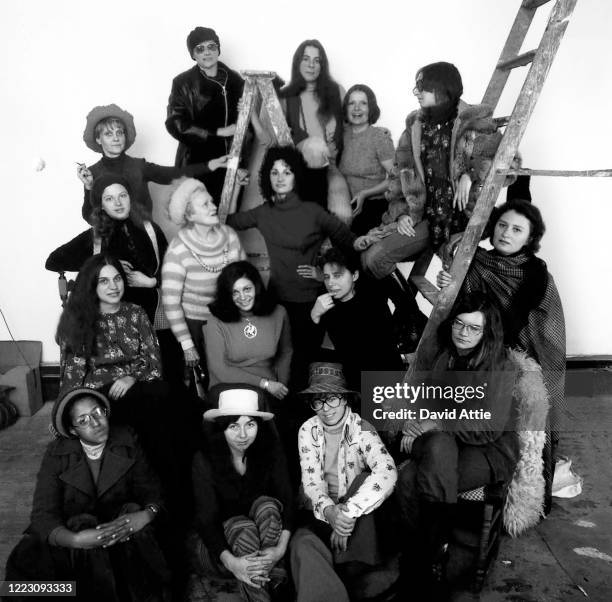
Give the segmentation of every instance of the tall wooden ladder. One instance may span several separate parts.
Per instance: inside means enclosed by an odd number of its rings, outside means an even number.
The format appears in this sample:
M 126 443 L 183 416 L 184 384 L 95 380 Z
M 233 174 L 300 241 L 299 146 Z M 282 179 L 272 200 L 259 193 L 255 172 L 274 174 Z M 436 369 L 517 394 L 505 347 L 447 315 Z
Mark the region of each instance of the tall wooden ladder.
M 495 109 L 506 85 L 510 72 L 515 68 L 531 64 L 511 115 L 498 119 L 498 123 L 505 124 L 505 131 L 482 187 L 481 192 L 463 236 L 459 244 L 450 269 L 452 280 L 450 285 L 440 291 L 424 277 L 431 255 L 423 257 L 415 263 L 410 278 L 422 294 L 434 305 L 407 375 L 408 378 L 415 370 L 429 370 L 437 352 L 437 328 L 450 312 L 458 295 L 504 181 L 538 99 L 568 24 L 577 0 L 556 0 L 538 48 L 519 54 L 536 11 L 552 0 L 523 0 L 491 78 L 482 101 Z
M 234 211 L 238 194 L 237 177 L 237 170 L 245 136 L 258 93 L 261 97 L 263 106 L 269 118 L 276 143 L 282 145 L 293 145 L 292 138 L 281 106 L 272 83 L 277 74 L 271 71 L 242 71 L 241 75 L 245 78 L 245 83 L 232 144 L 223 189 L 219 206 L 219 218 L 221 223 L 225 223 L 227 216 Z

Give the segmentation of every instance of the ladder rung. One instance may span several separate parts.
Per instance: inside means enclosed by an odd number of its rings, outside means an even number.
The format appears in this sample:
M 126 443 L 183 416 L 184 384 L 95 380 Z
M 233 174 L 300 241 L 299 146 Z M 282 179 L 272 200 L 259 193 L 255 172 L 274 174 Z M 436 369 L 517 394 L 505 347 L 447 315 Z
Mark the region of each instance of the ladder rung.
M 423 276 L 412 276 L 410 279 L 415 285 L 419 291 L 430 303 L 435 304 L 439 293 L 439 289 L 435 286 Z
M 552 0 L 524 0 L 522 7 L 528 9 L 536 9 L 545 4 L 546 4 Z
M 529 64 L 533 61 L 536 54 L 536 50 L 532 50 L 517 56 L 512 59 L 502 62 L 498 63 L 496 68 L 499 70 L 510 70 L 522 66 Z

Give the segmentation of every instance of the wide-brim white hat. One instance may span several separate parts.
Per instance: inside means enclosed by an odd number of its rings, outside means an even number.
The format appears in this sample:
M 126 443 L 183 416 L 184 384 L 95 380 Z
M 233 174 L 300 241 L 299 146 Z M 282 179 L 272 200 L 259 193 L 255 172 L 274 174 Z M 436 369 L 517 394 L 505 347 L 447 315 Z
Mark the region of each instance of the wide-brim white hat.
M 218 407 L 206 411 L 203 416 L 204 420 L 211 421 L 222 416 L 253 416 L 262 418 L 264 420 L 269 420 L 274 417 L 274 413 L 259 410 L 259 395 L 257 391 L 251 388 L 241 388 L 238 386 L 234 388 L 228 388 L 219 392 L 218 399 Z

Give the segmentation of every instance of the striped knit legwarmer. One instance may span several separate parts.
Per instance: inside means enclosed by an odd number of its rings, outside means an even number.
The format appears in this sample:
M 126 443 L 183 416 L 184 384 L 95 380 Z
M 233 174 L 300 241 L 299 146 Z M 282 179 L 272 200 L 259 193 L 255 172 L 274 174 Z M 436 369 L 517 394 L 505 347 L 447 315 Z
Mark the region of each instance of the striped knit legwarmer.
M 281 516 L 282 504 L 274 498 L 262 496 L 253 501 L 248 517 L 242 516 L 233 517 L 224 522 L 224 533 L 233 554 L 240 557 L 277 544 L 282 530 L 282 521 Z M 268 602 L 271 598 L 265 588 L 255 588 L 240 581 L 241 595 L 246 602 Z

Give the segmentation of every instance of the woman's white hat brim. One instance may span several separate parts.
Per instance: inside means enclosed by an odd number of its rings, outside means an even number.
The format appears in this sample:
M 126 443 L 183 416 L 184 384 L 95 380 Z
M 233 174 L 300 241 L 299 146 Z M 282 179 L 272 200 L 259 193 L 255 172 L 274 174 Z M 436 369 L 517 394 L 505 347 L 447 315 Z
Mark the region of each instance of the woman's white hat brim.
M 211 421 L 222 416 L 250 416 L 259 417 L 265 420 L 273 419 L 274 413 L 258 410 L 259 396 L 256 390 L 250 389 L 236 388 L 221 390 L 218 399 L 218 408 L 211 409 L 206 411 L 203 416 L 204 420 Z

